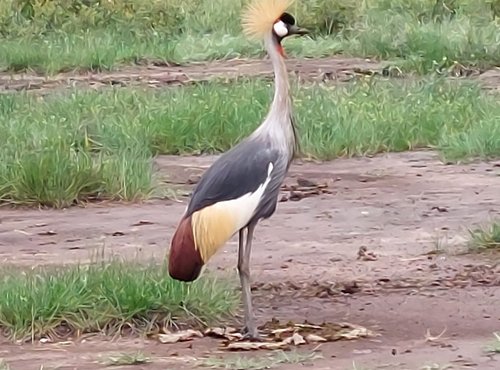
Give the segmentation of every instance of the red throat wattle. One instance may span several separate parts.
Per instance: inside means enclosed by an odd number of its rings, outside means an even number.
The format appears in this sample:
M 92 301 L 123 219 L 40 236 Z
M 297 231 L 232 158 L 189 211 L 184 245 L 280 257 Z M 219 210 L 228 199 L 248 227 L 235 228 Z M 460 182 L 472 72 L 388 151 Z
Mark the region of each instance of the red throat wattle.
M 277 50 L 279 54 L 283 57 L 286 57 L 286 54 L 284 49 L 282 45 L 280 44 L 277 45 Z

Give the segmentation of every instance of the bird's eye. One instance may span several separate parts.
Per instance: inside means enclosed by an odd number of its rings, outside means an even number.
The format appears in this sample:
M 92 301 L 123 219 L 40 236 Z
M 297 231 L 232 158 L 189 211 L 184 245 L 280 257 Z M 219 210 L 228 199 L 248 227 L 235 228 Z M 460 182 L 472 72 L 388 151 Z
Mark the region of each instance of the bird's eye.
M 274 31 L 275 32 L 277 36 L 282 37 L 286 36 L 288 33 L 288 29 L 284 22 L 280 20 L 281 21 L 276 22 L 273 27 Z

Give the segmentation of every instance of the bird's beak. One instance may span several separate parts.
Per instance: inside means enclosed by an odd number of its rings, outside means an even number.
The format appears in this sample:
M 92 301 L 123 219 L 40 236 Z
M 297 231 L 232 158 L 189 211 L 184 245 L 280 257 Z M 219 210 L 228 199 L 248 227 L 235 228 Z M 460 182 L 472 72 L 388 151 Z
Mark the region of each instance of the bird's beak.
M 291 35 L 305 35 L 310 33 L 310 31 L 304 28 L 301 28 L 295 25 L 291 25 L 293 26 L 290 26 L 288 34 Z

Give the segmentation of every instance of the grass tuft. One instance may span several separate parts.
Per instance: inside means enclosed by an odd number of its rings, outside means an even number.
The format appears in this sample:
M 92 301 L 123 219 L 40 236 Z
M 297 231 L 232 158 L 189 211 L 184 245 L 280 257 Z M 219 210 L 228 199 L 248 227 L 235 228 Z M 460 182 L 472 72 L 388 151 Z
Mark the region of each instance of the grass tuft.
M 132 353 L 122 353 L 115 355 L 110 356 L 102 362 L 103 365 L 108 366 L 128 366 L 146 364 L 151 362 L 151 358 L 140 351 Z
M 495 339 L 485 348 L 486 352 L 490 354 L 500 354 L 500 332 L 497 332 L 493 333 Z
M 192 284 L 184 284 L 170 278 L 163 267 L 152 264 L 145 266 L 114 260 L 109 263 L 97 263 L 84 266 L 80 265 L 60 267 L 41 267 L 28 271 L 8 270 L 4 268 L 1 277 L 0 327 L 7 336 L 14 340 L 38 339 L 44 335 L 55 339 L 90 332 L 103 332 L 111 334 L 127 329 L 137 333 L 148 334 L 166 326 L 184 323 L 203 325 L 217 320 L 232 313 L 238 303 L 238 295 L 236 291 L 228 288 L 228 283 L 209 277 L 203 277 Z
M 469 230 L 469 249 L 472 250 L 482 251 L 483 250 L 500 250 L 500 220 L 496 221 L 495 219 L 491 224 L 487 226 L 483 226 L 473 229 Z
M 449 364 L 444 364 L 444 365 L 436 363 L 431 363 L 433 364 L 425 365 L 419 368 L 419 370 L 451 370 L 455 367 L 453 365 Z
M 293 351 L 287 352 L 281 351 L 277 351 L 269 355 L 261 356 L 254 356 L 236 355 L 220 357 L 210 357 L 200 362 L 200 366 L 212 368 L 242 370 L 261 370 L 274 368 L 284 364 L 299 364 L 310 365 L 314 360 L 323 358 L 322 356 L 315 352 L 307 352 Z

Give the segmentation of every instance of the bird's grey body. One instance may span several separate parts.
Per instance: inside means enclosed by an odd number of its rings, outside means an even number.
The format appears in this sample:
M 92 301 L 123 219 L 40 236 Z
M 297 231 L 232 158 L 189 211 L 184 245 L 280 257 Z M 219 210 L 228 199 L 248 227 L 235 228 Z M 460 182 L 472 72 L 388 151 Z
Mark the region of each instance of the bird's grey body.
M 275 211 L 280 189 L 294 155 L 294 151 L 287 146 L 281 145 L 265 130 L 247 138 L 227 152 L 220 156 L 202 176 L 194 191 L 187 211 L 187 215 L 218 202 L 239 198 L 245 194 L 254 193 L 266 180 L 268 176 L 268 167 L 271 162 L 272 168 L 270 179 L 257 206 L 247 225 L 272 216 Z M 294 146 L 295 144 L 295 135 L 292 131 Z

